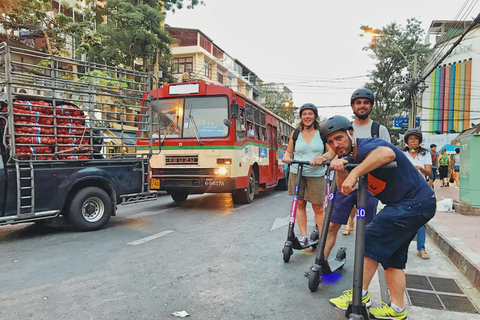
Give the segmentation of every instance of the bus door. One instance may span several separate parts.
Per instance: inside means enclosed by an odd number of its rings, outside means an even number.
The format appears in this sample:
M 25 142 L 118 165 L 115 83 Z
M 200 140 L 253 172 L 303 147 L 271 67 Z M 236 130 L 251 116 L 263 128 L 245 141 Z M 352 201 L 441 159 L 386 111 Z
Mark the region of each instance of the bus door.
M 276 184 L 278 180 L 277 174 L 278 172 L 277 155 L 277 128 L 273 126 L 270 124 L 268 124 L 269 131 L 270 135 L 269 144 L 269 165 L 271 169 L 271 174 L 269 180 L 269 185 Z

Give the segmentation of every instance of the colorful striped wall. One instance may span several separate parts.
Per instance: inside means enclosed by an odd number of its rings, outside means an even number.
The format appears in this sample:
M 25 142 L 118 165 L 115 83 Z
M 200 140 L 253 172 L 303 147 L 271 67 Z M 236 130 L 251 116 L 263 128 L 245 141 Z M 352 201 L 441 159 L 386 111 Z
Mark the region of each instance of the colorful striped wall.
M 440 131 L 442 133 L 447 133 L 453 130 L 460 132 L 470 127 L 471 87 L 472 60 L 468 60 L 450 64 L 436 69 L 431 73 L 430 86 L 431 90 L 430 95 L 430 118 L 429 131 L 432 132 Z

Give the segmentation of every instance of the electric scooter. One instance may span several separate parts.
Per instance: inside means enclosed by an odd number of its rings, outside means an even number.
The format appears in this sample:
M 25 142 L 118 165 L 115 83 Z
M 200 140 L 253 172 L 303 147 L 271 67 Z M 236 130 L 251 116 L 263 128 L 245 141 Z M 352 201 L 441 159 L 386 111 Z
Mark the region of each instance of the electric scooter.
M 358 191 L 356 228 L 355 239 L 354 275 L 353 280 L 353 284 L 352 301 L 350 302 L 346 312 L 345 317 L 350 320 L 369 320 L 369 313 L 364 302 L 362 303 L 363 266 L 365 243 L 365 229 L 366 223 L 364 219 L 366 211 L 366 203 L 368 179 L 367 173 L 359 178 L 358 185 L 359 183 Z M 397 164 L 393 161 L 384 165 L 380 168 L 388 169 L 389 168 L 396 168 Z M 357 164 L 348 164 L 344 167 L 348 170 L 352 170 Z
M 325 258 L 324 251 L 333 209 L 335 193 L 337 189 L 336 182 L 336 176 L 335 171 L 328 168 L 326 176 L 326 198 L 325 200 L 326 204 L 325 215 L 321 233 L 320 235 L 317 253 L 315 260 L 315 264 L 304 273 L 308 278 L 308 287 L 313 293 L 317 290 L 319 285 L 322 280 L 322 274 L 329 274 L 341 269 L 346 262 L 346 248 L 342 247 L 338 250 L 335 258 L 332 258 L 327 261 Z M 325 165 L 329 165 L 329 160 Z
M 296 217 L 296 212 L 298 199 L 299 189 L 300 184 L 303 170 L 303 165 L 310 165 L 310 161 L 300 161 L 291 159 L 291 164 L 298 164 L 298 169 L 295 186 L 293 199 L 291 208 L 289 224 L 287 238 L 287 240 L 282 251 L 283 253 L 283 259 L 285 263 L 289 262 L 290 258 L 293 253 L 293 249 L 300 250 L 306 249 L 310 247 L 314 249 L 318 246 L 318 230 L 314 230 L 310 236 L 309 242 L 306 246 L 302 246 L 299 241 L 297 237 L 295 236 L 294 229 Z

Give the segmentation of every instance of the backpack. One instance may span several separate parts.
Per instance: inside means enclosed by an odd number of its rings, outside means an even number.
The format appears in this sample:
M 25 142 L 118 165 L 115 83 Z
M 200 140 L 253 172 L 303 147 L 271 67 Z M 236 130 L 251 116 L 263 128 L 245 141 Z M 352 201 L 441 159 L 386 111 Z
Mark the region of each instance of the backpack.
M 441 156 L 439 162 L 441 166 L 448 166 L 448 156 L 449 155 L 445 154 Z

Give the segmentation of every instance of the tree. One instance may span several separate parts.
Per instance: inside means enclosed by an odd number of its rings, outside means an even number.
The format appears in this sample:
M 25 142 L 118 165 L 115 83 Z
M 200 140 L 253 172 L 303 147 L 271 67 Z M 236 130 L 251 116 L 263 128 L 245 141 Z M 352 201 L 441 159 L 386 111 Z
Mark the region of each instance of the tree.
M 183 8 L 183 0 L 170 0 L 166 1 L 150 0 L 107 0 L 104 7 L 98 6 L 96 0 L 88 0 L 90 9 L 86 14 L 88 20 L 97 27 L 95 31 L 91 30 L 82 36 L 80 47 L 81 52 L 86 52 L 89 60 L 111 65 L 122 65 L 133 69 L 137 63 L 142 66 L 143 71 L 151 71 L 156 60 L 158 50 L 160 58 L 160 64 L 164 66 L 163 70 L 168 70 L 170 66 L 170 51 L 169 46 L 173 40 L 163 26 L 163 22 L 165 18 L 164 9 L 172 11 Z M 189 0 L 188 8 L 192 8 L 203 1 Z
M 395 23 L 390 24 L 377 31 L 367 26 L 361 26 L 360 29 L 365 32 L 371 32 L 376 33 L 379 37 L 372 37 L 372 41 L 363 49 L 371 52 L 371 57 L 376 60 L 375 65 L 376 69 L 370 72 L 370 77 L 371 81 L 366 84 L 367 88 L 372 90 L 375 94 L 375 105 L 371 113 L 371 118 L 391 129 L 393 126 L 393 121 L 395 117 L 407 116 L 411 105 L 412 93 L 418 89 L 412 86 L 415 80 L 412 75 L 412 70 L 414 59 L 414 54 L 417 53 L 417 58 L 419 70 L 426 64 L 426 58 L 431 54 L 432 50 L 426 45 L 422 44 L 424 32 L 422 29 L 418 20 L 413 18 L 407 20 L 407 25 L 404 27 Z
M 105 2 L 93 0 L 85 0 L 86 5 L 82 8 L 83 12 L 83 20 L 74 21 L 63 4 L 59 13 L 52 6 L 52 2 L 44 0 L 2 0 L 0 7 L 1 11 L 0 22 L 6 30 L 30 30 L 32 38 L 44 37 L 47 44 L 47 51 L 51 54 L 58 54 L 65 46 L 70 37 L 76 39 L 78 44 L 77 53 L 87 53 L 88 60 L 111 65 L 122 65 L 133 69 L 138 62 L 142 66 L 144 71 L 151 71 L 156 57 L 155 52 L 160 51 L 160 62 L 167 71 L 171 63 L 169 45 L 172 41 L 162 24 L 165 18 L 164 9 L 173 11 L 184 8 L 184 3 L 189 10 L 204 2 L 199 0 L 109 0 Z
M 22 30 L 27 32 L 27 37 L 32 38 L 44 37 L 46 42 L 47 52 L 51 54 L 59 52 L 66 44 L 65 34 L 68 34 L 68 25 L 72 23 L 72 19 L 61 12 L 51 15 L 52 9 L 52 3 L 47 1 L 39 0 L 9 0 L 2 3 L 1 7 L 3 14 L 0 15 L 0 22 L 5 30 Z
M 296 119 L 295 112 L 296 107 L 294 105 L 292 99 L 292 95 L 291 91 L 284 87 L 285 88 L 280 89 L 278 84 L 265 84 L 261 85 L 261 92 L 263 92 L 262 101 L 263 106 L 290 123 L 294 123 L 295 119 Z

